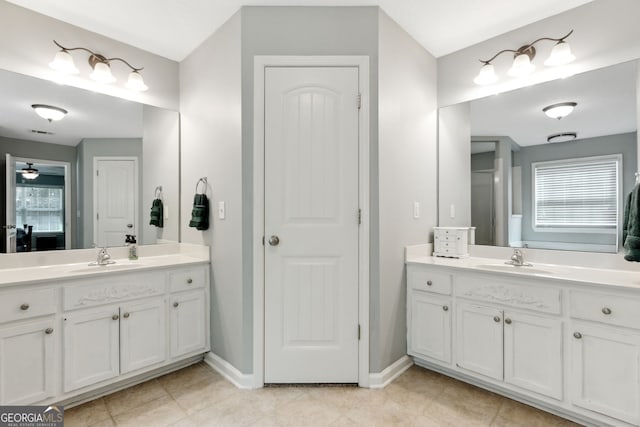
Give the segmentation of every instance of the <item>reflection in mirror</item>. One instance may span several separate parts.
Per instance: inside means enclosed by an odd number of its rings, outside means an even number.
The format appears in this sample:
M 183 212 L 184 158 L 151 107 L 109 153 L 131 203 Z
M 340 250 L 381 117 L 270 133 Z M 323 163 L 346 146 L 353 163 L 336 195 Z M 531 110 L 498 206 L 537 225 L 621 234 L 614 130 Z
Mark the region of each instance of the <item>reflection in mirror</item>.
M 633 188 L 637 162 L 636 85 L 638 74 L 636 62 L 630 62 L 470 102 L 471 164 L 471 226 L 476 226 L 476 244 L 584 251 L 616 252 L 620 246 L 624 196 Z M 561 102 L 577 102 L 574 111 L 561 119 L 549 118 L 541 111 L 544 107 Z M 548 141 L 548 136 L 577 132 L 576 138 L 562 142 Z
M 178 149 L 178 113 L 58 84 L 6 71 L 0 70 L 0 161 L 5 163 L 0 198 L 2 218 L 2 252 L 31 251 L 124 245 L 126 234 L 135 234 L 139 243 L 150 244 L 178 240 L 178 219 L 169 217 L 170 207 L 178 207 Z M 166 206 L 163 228 L 149 226 L 149 213 L 157 186 L 163 186 L 162 198 Z M 44 104 L 62 108 L 68 112 L 61 120 L 46 120 L 35 113 L 31 104 Z M 38 177 L 29 180 L 21 171 L 30 166 L 38 171 Z

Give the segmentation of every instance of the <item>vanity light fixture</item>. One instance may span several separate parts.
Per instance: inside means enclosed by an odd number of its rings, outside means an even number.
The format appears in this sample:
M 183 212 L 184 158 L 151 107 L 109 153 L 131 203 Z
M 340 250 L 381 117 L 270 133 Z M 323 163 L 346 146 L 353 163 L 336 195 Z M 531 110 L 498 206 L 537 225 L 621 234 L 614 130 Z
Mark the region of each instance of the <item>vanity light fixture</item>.
M 50 122 L 59 120 L 63 118 L 69 112 L 63 108 L 42 104 L 32 104 L 31 106 L 38 115 L 43 118 Z
M 33 163 L 29 162 L 27 162 L 27 167 L 21 169 L 21 173 L 23 178 L 30 180 L 36 179 L 39 175 L 39 170 L 33 167 Z
M 549 135 L 547 138 L 547 142 L 551 143 L 555 143 L 566 142 L 574 140 L 578 137 L 576 132 L 562 132 L 564 133 L 560 133 Z
M 558 103 L 547 106 L 542 109 L 542 110 L 548 117 L 557 119 L 559 120 L 565 117 L 571 113 L 578 104 L 575 102 L 561 102 L 563 103 Z
M 148 88 L 139 72 L 144 69 L 134 67 L 124 59 L 116 57 L 114 58 L 108 58 L 83 47 L 66 48 L 54 40 L 53 43 L 61 49 L 55 56 L 53 61 L 49 65 L 52 69 L 69 74 L 78 74 L 79 72 L 69 51 L 80 50 L 89 53 L 88 61 L 93 71 L 90 75 L 91 79 L 100 83 L 107 84 L 113 83 L 117 80 L 111 72 L 111 61 L 118 61 L 123 63 L 131 69 L 127 82 L 125 86 L 130 89 L 136 91 L 146 91 Z
M 488 60 L 480 60 L 482 66 L 479 73 L 474 79 L 474 83 L 481 85 L 493 84 L 497 79 L 492 61 L 505 52 L 510 52 L 514 54 L 514 59 L 511 67 L 507 72 L 508 75 L 514 77 L 522 77 L 527 75 L 534 71 L 535 67 L 531 61 L 535 58 L 536 52 L 534 45 L 539 42 L 544 40 L 555 41 L 556 45 L 553 48 L 549 57 L 544 63 L 546 66 L 558 66 L 565 65 L 575 60 L 575 56 L 571 53 L 569 44 L 565 40 L 573 33 L 573 29 L 567 34 L 560 38 L 550 38 L 546 37 L 540 38 L 527 45 L 522 46 L 516 50 L 506 49 L 500 51 Z

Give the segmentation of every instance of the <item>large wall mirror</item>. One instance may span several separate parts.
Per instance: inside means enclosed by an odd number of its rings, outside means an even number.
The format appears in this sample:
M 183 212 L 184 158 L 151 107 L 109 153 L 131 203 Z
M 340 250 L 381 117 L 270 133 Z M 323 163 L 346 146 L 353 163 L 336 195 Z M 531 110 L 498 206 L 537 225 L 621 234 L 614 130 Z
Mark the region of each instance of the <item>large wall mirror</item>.
M 179 197 L 179 113 L 6 71 L 0 70 L 0 161 L 3 171 L 0 189 L 0 217 L 2 221 L 1 253 L 87 248 L 98 246 L 123 246 L 127 234 L 136 235 L 139 243 L 150 244 L 179 241 L 178 205 Z M 40 104 L 61 108 L 67 112 L 61 120 L 49 120 L 40 116 L 31 105 Z M 159 197 L 165 206 L 162 227 L 149 225 L 152 202 Z
M 469 200 L 466 215 L 461 215 L 457 224 L 441 216 L 441 225 L 476 226 L 476 244 L 580 251 L 617 252 L 622 244 L 623 209 L 625 197 L 633 188 L 637 170 L 637 135 L 636 90 L 638 78 L 638 61 L 632 61 L 473 101 L 466 104 L 441 109 L 441 118 L 448 120 L 443 129 L 460 128 L 466 131 L 457 136 L 459 144 L 468 144 L 468 150 L 462 151 L 468 159 L 459 159 L 455 167 L 470 169 L 460 174 L 465 180 L 457 184 Z M 448 133 L 440 138 L 441 168 L 451 168 L 451 148 L 441 144 L 456 144 Z M 550 118 L 542 110 L 549 106 L 567 103 L 574 110 L 562 118 Z M 452 203 L 441 187 L 440 203 Z

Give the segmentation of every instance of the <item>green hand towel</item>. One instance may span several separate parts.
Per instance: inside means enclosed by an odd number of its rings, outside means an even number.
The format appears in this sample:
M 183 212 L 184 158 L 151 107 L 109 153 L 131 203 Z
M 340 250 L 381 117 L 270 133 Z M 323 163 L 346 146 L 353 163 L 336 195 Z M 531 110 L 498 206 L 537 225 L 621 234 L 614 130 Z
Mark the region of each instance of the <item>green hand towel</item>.
M 631 261 L 640 262 L 640 185 L 636 185 L 626 200 L 625 212 L 623 228 L 623 245 L 625 253 L 624 260 Z
M 194 201 L 192 211 L 192 217 L 189 223 L 189 227 L 193 227 L 200 231 L 209 229 L 209 202 L 207 196 L 204 194 L 196 194 L 194 197 Z
M 155 225 L 156 227 L 163 228 L 163 204 L 161 199 L 153 199 L 150 215 L 150 225 Z

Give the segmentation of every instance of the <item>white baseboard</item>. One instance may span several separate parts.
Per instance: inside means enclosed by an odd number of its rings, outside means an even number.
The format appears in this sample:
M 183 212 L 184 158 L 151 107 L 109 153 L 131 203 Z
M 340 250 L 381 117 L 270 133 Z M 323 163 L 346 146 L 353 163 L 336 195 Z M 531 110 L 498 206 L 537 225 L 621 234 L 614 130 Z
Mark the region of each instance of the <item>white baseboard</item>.
M 369 378 L 369 388 L 383 388 L 386 386 L 408 369 L 414 364 L 413 359 L 406 355 L 405 355 L 379 373 L 370 373 Z
M 253 374 L 244 374 L 228 362 L 212 352 L 210 352 L 205 354 L 204 361 L 206 363 L 237 387 L 241 389 L 250 389 L 254 388 L 253 378 Z

